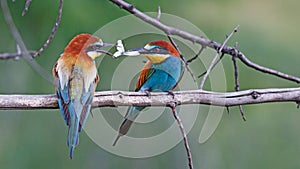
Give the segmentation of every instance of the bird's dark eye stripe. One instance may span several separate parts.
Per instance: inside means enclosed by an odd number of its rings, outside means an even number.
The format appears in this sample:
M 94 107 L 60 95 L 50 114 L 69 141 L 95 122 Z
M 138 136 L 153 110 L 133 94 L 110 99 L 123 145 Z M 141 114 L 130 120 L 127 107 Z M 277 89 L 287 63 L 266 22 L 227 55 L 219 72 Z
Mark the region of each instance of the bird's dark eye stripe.
M 161 49 L 157 48 L 152 49 L 156 52 L 157 52 Z
M 101 48 L 103 46 L 96 44 L 98 45 L 92 45 L 88 47 L 90 50 L 96 50 Z
M 93 45 L 94 48 L 101 48 L 103 46 L 96 44 L 98 45 Z
M 148 51 L 155 52 L 168 53 L 170 52 L 166 49 L 159 46 L 152 46 L 150 50 Z

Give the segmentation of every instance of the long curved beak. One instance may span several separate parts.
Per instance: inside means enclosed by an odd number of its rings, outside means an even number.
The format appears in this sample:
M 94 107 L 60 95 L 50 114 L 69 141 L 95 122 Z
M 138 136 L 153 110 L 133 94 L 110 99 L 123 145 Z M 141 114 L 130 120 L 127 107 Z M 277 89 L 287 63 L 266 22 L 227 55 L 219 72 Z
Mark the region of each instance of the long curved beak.
M 115 44 L 105 43 L 104 42 L 102 47 L 112 47 L 117 45 Z
M 104 47 L 109 47 L 116 46 L 115 44 L 105 43 L 99 44 L 101 43 L 94 43 L 94 44 L 86 49 L 87 52 L 92 52 L 100 54 L 105 54 L 111 56 L 113 55 L 106 50 L 101 49 Z
M 135 49 L 128 50 L 123 53 L 123 55 L 132 56 L 137 56 L 142 54 L 146 54 L 150 52 L 149 51 L 143 48 L 133 48 Z
M 115 44 L 107 43 L 103 43 L 103 46 L 101 47 L 113 47 L 117 45 Z M 113 54 L 107 51 L 103 50 L 98 50 L 98 52 L 100 52 L 110 56 L 113 56 Z

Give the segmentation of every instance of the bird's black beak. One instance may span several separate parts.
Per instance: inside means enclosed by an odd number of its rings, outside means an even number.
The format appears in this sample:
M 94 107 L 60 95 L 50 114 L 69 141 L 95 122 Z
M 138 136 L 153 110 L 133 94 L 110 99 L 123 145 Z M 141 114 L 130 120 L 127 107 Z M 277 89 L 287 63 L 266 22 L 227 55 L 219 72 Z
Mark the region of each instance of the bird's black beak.
M 131 49 L 124 52 L 123 55 L 131 56 L 135 56 L 143 54 L 145 54 L 149 53 L 149 51 L 143 48 L 133 48 L 135 49 Z
M 101 49 L 97 50 L 97 52 L 103 53 L 110 56 L 113 56 L 113 54 L 107 51 L 103 50 L 99 50 Z M 104 43 L 103 43 L 102 47 L 112 47 L 116 46 L 116 44 Z
M 94 52 L 106 54 L 110 56 L 112 56 L 112 54 L 105 50 L 104 50 L 100 48 L 107 47 L 111 47 L 116 46 L 115 44 L 105 43 L 101 43 L 97 42 L 91 45 L 92 46 L 87 47 L 86 52 Z
M 123 54 L 129 56 L 144 55 L 151 54 L 149 55 L 154 54 L 163 54 L 161 55 L 169 54 L 169 52 L 168 51 L 164 49 L 154 50 L 148 50 L 144 48 L 133 48 L 135 49 L 131 49 L 124 52 Z
M 103 43 L 102 47 L 111 47 L 116 46 L 116 44 L 104 43 Z

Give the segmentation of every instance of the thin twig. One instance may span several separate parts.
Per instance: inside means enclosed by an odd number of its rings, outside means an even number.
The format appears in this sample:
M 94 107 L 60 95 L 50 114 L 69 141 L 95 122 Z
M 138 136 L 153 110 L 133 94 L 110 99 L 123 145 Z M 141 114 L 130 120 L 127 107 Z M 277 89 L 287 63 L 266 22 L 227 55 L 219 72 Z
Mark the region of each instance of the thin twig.
M 44 78 L 52 83 L 53 83 L 53 79 L 51 74 L 50 73 L 45 71 L 32 57 L 27 49 L 25 44 L 16 26 L 15 25 L 10 12 L 7 2 L 7 0 L 1 0 L 1 5 L 4 18 L 9 29 L 13 37 L 15 42 L 19 49 L 18 48 L 18 52 L 20 55 L 21 53 L 23 57 L 32 67 L 37 72 Z
M 292 81 L 297 82 L 295 83 L 300 83 L 300 78 L 283 73 L 279 71 L 264 67 L 255 63 L 251 61 L 244 55 L 240 52 L 233 52 L 232 55 L 237 54 L 237 56 L 243 63 L 252 68 L 261 72 L 266 73 L 277 76 L 278 77 Z
M 30 4 L 31 4 L 31 0 L 26 0 L 25 6 L 23 12 L 22 11 L 22 16 L 23 16 L 28 12 Z
M 235 86 L 235 91 L 239 91 L 240 90 L 239 86 L 238 71 L 238 66 L 236 60 L 236 56 L 232 56 L 232 59 L 234 68 L 234 72 Z M 238 106 L 242 117 L 243 121 L 247 121 L 246 120 L 245 114 L 243 110 L 242 105 L 240 105 Z M 237 44 L 236 42 L 235 48 L 237 49 Z
M 175 103 L 171 104 L 170 103 L 170 107 L 172 111 L 174 117 L 177 122 L 179 128 L 183 138 L 184 144 L 186 151 L 188 159 L 188 161 L 189 169 L 193 169 L 193 165 L 191 152 L 188 142 L 186 133 L 184 127 L 180 118 L 177 113 L 176 108 L 176 107 Z
M 20 52 L 16 53 L 2 53 L 0 54 L 0 58 L 1 60 L 8 59 L 13 59 L 18 60 L 22 55 L 22 53 L 18 53 Z M 28 51 L 29 53 L 29 55 L 33 56 L 35 52 L 36 51 Z
M 239 86 L 238 71 L 238 66 L 236 61 L 236 57 L 234 56 L 233 55 L 232 59 L 234 70 L 234 74 L 235 88 L 234 86 L 235 91 L 239 91 L 240 90 Z
M 34 54 L 34 58 L 40 55 L 50 43 L 53 39 L 55 35 L 55 33 L 56 33 L 61 21 L 62 16 L 63 4 L 63 0 L 60 0 L 59 3 L 59 8 L 58 13 L 54 27 L 53 27 L 50 35 L 46 41 L 40 49 Z
M 228 35 L 224 41 L 221 46 L 218 50 L 209 67 L 206 72 L 206 73 L 203 77 L 203 78 L 200 83 L 199 88 L 201 90 L 202 90 L 205 82 L 207 78 L 214 66 L 217 60 L 220 55 L 220 54 L 228 41 L 233 35 L 235 33 L 236 33 L 239 26 L 240 25 L 236 26 L 230 34 L 231 35 Z
M 186 61 L 188 63 L 192 62 L 193 61 L 197 58 L 199 57 L 197 56 L 201 56 L 200 55 L 206 47 L 205 46 L 201 46 L 201 48 L 197 54 L 192 58 Z
M 246 121 L 246 119 L 244 111 L 242 105 L 237 106 L 239 107 L 239 110 L 242 116 L 243 121 Z
M 222 53 L 221 55 L 212 67 L 212 69 L 221 61 L 225 54 L 226 53 Z M 199 78 L 206 74 L 208 72 L 206 71 L 205 71 L 199 75 L 198 74 L 198 78 Z
M 155 18 L 159 21 L 160 21 L 161 15 L 161 9 L 159 5 L 158 7 L 158 11 L 157 18 Z
M 170 35 L 167 35 L 168 38 L 172 44 L 176 49 L 179 53 L 180 55 L 180 57 L 184 63 L 187 70 L 189 72 L 195 83 L 197 82 L 193 72 L 189 66 L 185 58 L 180 51 L 177 45 L 173 39 Z
M 133 5 L 126 2 L 122 0 L 108 0 L 110 1 L 118 6 L 123 9 L 131 13 L 145 22 L 150 24 L 161 30 L 167 34 L 170 35 L 176 35 L 185 39 L 189 40 L 194 43 L 198 43 L 216 50 L 220 49 L 221 45 L 221 44 L 216 42 L 209 39 L 207 39 L 202 36 L 194 35 L 192 34 L 176 28 L 174 27 L 168 26 L 162 23 L 155 18 L 153 18 L 140 11 L 133 6 Z M 245 64 L 250 67 L 256 70 L 276 76 L 287 80 L 297 82 L 295 83 L 300 83 L 300 78 L 290 75 L 271 69 L 264 67 L 254 63 L 247 59 L 247 57 L 241 52 L 229 46 L 225 46 L 222 51 L 222 53 L 228 54 L 232 56 L 235 55 Z
M 230 113 L 229 106 L 226 106 L 226 110 L 228 114 Z

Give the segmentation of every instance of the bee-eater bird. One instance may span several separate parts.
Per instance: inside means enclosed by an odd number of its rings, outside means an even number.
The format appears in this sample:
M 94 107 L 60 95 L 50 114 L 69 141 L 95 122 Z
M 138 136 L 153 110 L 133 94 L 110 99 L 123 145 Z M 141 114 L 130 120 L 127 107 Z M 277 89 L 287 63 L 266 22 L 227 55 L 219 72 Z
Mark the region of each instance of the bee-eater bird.
M 140 56 L 145 56 L 148 60 L 142 69 L 137 83 L 135 91 L 141 92 L 145 92 L 148 94 L 152 91 L 158 91 L 169 92 L 175 88 L 181 79 L 184 70 L 182 61 L 181 60 L 179 52 L 174 47 L 171 43 L 164 40 L 157 40 L 149 43 L 143 48 L 134 49 L 125 52 L 124 55 L 133 56 L 137 55 Z M 131 106 L 128 110 L 122 123 L 119 128 L 119 133 L 116 139 L 112 145 L 115 146 L 119 138 L 127 133 L 131 126 L 133 122 L 137 117 L 140 111 L 141 111 L 146 107 L 140 106 Z
M 84 125 L 91 110 L 91 105 L 96 87 L 99 79 L 94 59 L 104 53 L 106 52 L 99 48 L 106 46 L 110 46 L 110 44 L 103 43 L 102 40 L 95 36 L 88 34 L 79 34 L 72 39 L 67 46 L 54 66 L 53 71 L 54 81 L 56 88 L 56 92 L 58 99 L 58 104 L 61 112 L 68 127 L 68 132 L 67 143 L 70 153 L 70 158 L 72 159 L 75 146 L 77 146 L 79 142 L 79 132 L 81 132 Z

